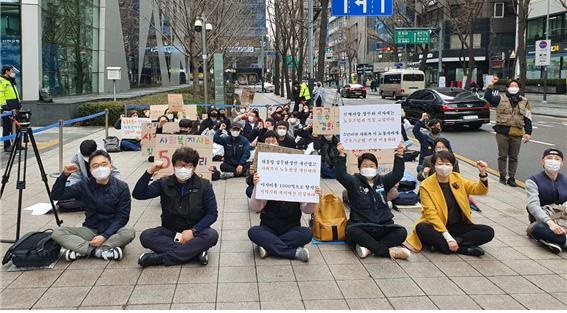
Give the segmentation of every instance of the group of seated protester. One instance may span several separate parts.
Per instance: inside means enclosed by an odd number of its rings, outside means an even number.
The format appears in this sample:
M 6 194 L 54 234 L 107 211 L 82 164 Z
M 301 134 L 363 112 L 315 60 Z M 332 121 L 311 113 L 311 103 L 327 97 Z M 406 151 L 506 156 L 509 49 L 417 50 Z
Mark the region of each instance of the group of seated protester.
M 298 149 L 307 142 L 314 154 L 321 154 L 321 177 L 329 179 L 336 179 L 348 192 L 350 214 L 346 230 L 346 242 L 361 259 L 370 256 L 405 259 L 425 248 L 445 254 L 454 253 L 481 257 L 485 251 L 480 247 L 494 239 L 495 231 L 491 226 L 474 223 L 468 197 L 472 195 L 487 195 L 489 188 L 486 162 L 477 160 L 478 178 L 472 180 L 461 175 L 449 141 L 440 136 L 441 124 L 435 120 L 428 122 L 428 133 L 422 133 L 420 128 L 427 123 L 425 114 L 412 131 L 421 144 L 420 168 L 418 174 L 421 215 L 410 230 L 398 224 L 388 204 L 388 194 L 403 179 L 405 170 L 405 144 L 401 141 L 395 152 L 392 171 L 382 176 L 379 162 L 373 153 L 365 153 L 358 157 L 358 172 L 347 173 L 346 151 L 337 135 L 312 136 L 312 112 L 309 106 L 300 107 L 298 112 L 290 112 L 287 105 L 271 110 L 269 119 L 261 120 L 258 111 L 247 108 L 233 110 L 233 120 L 228 119 L 224 110 L 210 109 L 206 119 L 197 123 L 180 121 L 181 133 L 209 134 L 224 150 L 220 170 L 225 178 L 244 177 L 250 210 L 260 214 L 260 225 L 251 226 L 247 235 L 255 245 L 255 251 L 261 259 L 268 256 L 309 261 L 309 252 L 306 246 L 312 239 L 312 231 L 301 223 L 302 214 L 312 214 L 316 204 L 256 199 L 256 187 L 262 178 L 250 163 L 251 151 L 259 143 Z M 82 227 L 59 226 L 52 236 L 65 250 L 65 258 L 70 261 L 83 257 L 96 257 L 108 260 L 120 260 L 123 255 L 122 248 L 135 238 L 135 230 L 127 225 L 130 217 L 131 199 L 143 200 L 160 197 L 162 225 L 142 231 L 139 237 L 142 246 L 151 251 L 140 255 L 138 262 L 141 266 L 174 265 L 196 260 L 205 265 L 208 261 L 208 250 L 218 242 L 218 232 L 210 226 L 217 220 L 218 212 L 214 189 L 211 182 L 195 174 L 199 161 L 199 153 L 190 147 L 178 148 L 172 156 L 174 174 L 152 181 L 152 177 L 165 165 L 156 159 L 139 179 L 131 194 L 128 185 L 120 179 L 110 155 L 90 140 L 82 143 L 78 153 L 54 184 L 52 194 L 54 200 L 73 199 L 84 202 L 86 217 Z M 525 181 L 528 197 L 527 207 L 531 224 L 527 231 L 530 236 L 557 254 L 567 247 L 566 234 L 567 177 L 559 172 L 564 165 L 562 152 L 555 148 L 544 150 L 541 164 L 544 170 Z M 171 119 L 166 115 L 159 118 L 159 125 Z

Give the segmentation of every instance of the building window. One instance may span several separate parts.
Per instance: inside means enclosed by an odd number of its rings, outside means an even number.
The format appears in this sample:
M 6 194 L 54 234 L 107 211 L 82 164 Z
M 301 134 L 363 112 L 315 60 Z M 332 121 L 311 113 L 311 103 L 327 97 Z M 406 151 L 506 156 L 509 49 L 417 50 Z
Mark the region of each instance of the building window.
M 502 2 L 496 2 L 495 4 L 494 2 L 493 18 L 504 18 L 504 3 Z
M 0 47 L 0 65 L 12 65 L 21 70 L 21 40 L 20 17 L 20 5 L 3 5 L 0 11 L 0 36 L 1 40 Z M 21 89 L 19 85 L 17 87 Z
M 462 44 L 461 39 L 458 35 L 451 35 L 450 38 L 450 49 L 455 50 L 466 49 L 466 45 L 468 45 L 470 39 L 469 36 L 464 35 L 463 40 L 464 40 L 466 44 L 464 45 Z M 474 49 L 481 48 L 481 38 L 482 38 L 481 34 L 473 34 L 473 47 Z

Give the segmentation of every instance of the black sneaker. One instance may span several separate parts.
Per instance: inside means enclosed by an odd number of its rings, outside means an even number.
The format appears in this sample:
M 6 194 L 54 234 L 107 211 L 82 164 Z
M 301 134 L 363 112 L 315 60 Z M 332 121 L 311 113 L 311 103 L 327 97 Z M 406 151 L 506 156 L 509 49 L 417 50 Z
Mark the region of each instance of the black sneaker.
M 143 267 L 152 266 L 163 265 L 163 256 L 157 253 L 151 252 L 148 252 L 141 254 L 138 260 L 138 264 Z
M 558 254 L 562 252 L 562 248 L 558 245 L 548 242 L 544 240 L 539 240 L 537 241 L 546 247 L 551 251 L 556 254 Z
M 507 184 L 512 187 L 517 187 L 518 185 L 516 183 L 515 178 L 511 177 L 509 179 L 508 177 Z
M 483 249 L 477 246 L 473 246 L 463 247 L 461 245 L 457 251 L 458 254 L 468 255 L 471 256 L 475 256 L 479 257 L 485 254 Z
M 203 265 L 207 265 L 208 263 L 208 250 L 207 250 L 200 253 L 198 258 L 200 263 Z
M 506 177 L 502 177 L 502 175 L 499 180 L 500 183 L 506 185 L 507 183 Z

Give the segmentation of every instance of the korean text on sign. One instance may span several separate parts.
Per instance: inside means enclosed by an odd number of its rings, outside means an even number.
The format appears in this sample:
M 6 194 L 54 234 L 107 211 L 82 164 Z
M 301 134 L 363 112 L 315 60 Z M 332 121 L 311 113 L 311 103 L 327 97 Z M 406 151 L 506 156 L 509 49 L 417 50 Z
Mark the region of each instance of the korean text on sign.
M 130 118 L 123 117 L 121 120 L 121 139 L 138 139 L 142 137 L 142 125 L 146 123 L 151 123 L 151 120 L 148 118 L 138 118 L 136 117 Z
M 321 160 L 320 156 L 314 155 L 297 155 L 260 152 L 258 156 L 258 173 L 260 180 L 256 186 L 256 198 L 264 200 L 276 200 L 292 202 L 298 202 L 319 203 L 319 196 L 315 193 L 316 188 L 320 186 L 320 172 Z
M 201 177 L 208 179 L 211 179 L 211 173 L 208 169 L 212 161 L 212 156 L 213 138 L 209 136 L 183 135 L 172 135 L 158 134 L 156 136 L 156 140 L 154 152 L 155 159 L 163 161 L 163 168 L 157 173 L 156 178 L 173 174 L 174 170 L 173 171 L 172 156 L 176 149 L 183 147 L 191 147 L 199 153 L 199 162 L 196 168 L 195 173 Z
M 376 105 L 344 106 L 340 106 L 340 134 L 341 140 L 346 150 L 365 149 L 384 149 L 395 148 L 401 140 L 401 104 L 378 104 Z

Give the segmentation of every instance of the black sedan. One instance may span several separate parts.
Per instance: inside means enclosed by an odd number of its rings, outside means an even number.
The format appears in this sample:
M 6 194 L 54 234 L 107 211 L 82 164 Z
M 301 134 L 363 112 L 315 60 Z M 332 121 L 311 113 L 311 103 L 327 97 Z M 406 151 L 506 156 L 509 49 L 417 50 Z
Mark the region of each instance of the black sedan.
M 484 124 L 490 122 L 490 107 L 488 103 L 478 97 L 473 93 L 464 89 L 458 88 L 426 88 L 415 92 L 405 99 L 400 101 L 403 108 L 409 121 L 414 122 L 420 119 L 424 111 L 432 118 L 436 118 L 442 120 L 444 126 L 461 125 L 466 125 L 473 129 L 478 129 Z
M 362 85 L 358 84 L 347 84 L 340 90 L 341 97 L 348 97 L 346 98 L 355 97 L 359 97 L 366 98 L 367 92 L 366 88 Z

